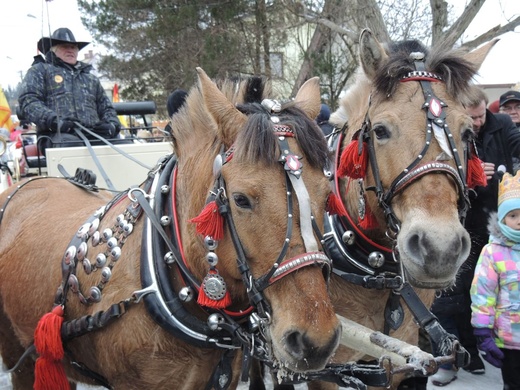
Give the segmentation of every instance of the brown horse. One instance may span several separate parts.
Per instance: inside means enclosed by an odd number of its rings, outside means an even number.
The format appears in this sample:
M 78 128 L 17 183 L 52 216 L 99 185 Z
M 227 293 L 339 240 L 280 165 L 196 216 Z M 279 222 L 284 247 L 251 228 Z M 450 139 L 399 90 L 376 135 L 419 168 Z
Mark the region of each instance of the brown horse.
M 483 177 L 479 161 L 472 152 L 472 124 L 464 109 L 471 80 L 495 42 L 490 43 L 470 53 L 438 47 L 428 50 L 416 41 L 381 45 L 369 30 L 364 30 L 360 38 L 360 58 L 362 66 L 355 82 L 342 100 L 340 107 L 330 118 L 339 130 L 329 140 L 336 152 L 336 191 L 340 194 L 346 213 L 329 217 L 330 228 L 325 239 L 334 263 L 334 272 L 331 284 L 331 296 L 336 312 L 352 321 L 417 346 L 419 323 L 429 334 L 445 344 L 446 353 L 451 353 L 452 339 L 440 330 L 437 322 L 426 309 L 430 307 L 436 289 L 443 289 L 453 284 L 458 270 L 469 254 L 471 240 L 462 223 L 468 205 L 468 188 Z M 366 353 L 342 347 L 333 359 L 338 362 L 354 361 L 363 358 Z M 335 388 L 335 384 L 322 384 L 309 388 Z M 390 388 L 396 388 L 402 378 L 396 376 Z M 431 371 L 423 374 L 430 375 L 437 370 L 433 366 Z
M 263 79 L 227 80 L 217 86 L 199 69 L 199 84 L 191 89 L 186 102 L 172 122 L 175 154 L 161 161 L 140 187 L 112 197 L 107 191 L 87 191 L 79 187 L 96 190 L 87 173 L 68 181 L 60 178 L 35 178 L 2 195 L 0 201 L 0 348 L 3 361 L 11 369 L 34 340 L 40 356 L 36 362 L 37 382 L 39 361 L 58 370 L 62 362 L 67 381 L 106 385 L 116 389 L 191 389 L 236 387 L 241 373 L 229 368 L 235 350 L 243 351 L 246 375 L 249 359 L 262 359 L 296 372 L 322 369 L 339 344 L 340 325 L 327 294 L 330 261 L 319 249 L 319 232 L 330 191 L 330 182 L 324 173 L 330 162 L 330 153 L 319 129 L 312 120 L 321 107 L 318 78 L 308 80 L 291 103 L 282 104 L 265 98 L 268 90 Z M 12 373 L 14 389 L 33 389 L 36 353 L 31 352 Z M 48 333 L 34 333 L 38 323 L 50 329 L 56 322 L 64 344 L 64 356 L 60 362 L 59 342 L 46 350 Z M 60 308 L 64 308 L 64 322 L 60 325 Z

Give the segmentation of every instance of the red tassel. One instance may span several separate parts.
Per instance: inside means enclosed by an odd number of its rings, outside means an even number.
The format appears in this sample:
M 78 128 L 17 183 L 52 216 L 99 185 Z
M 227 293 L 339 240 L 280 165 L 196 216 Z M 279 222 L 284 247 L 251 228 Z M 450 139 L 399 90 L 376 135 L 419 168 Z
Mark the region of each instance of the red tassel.
M 38 323 L 34 333 L 34 343 L 37 353 L 41 356 L 36 360 L 34 390 L 69 390 L 70 386 L 68 381 L 61 361 L 64 355 L 64 351 L 61 336 L 61 327 L 64 319 L 63 316 L 64 312 L 62 306 L 56 306 L 51 312 L 44 315 Z
M 477 186 L 487 186 L 487 179 L 483 167 L 483 162 L 475 154 L 468 160 L 467 169 L 467 186 L 470 188 L 474 188 Z
M 362 145 L 361 154 L 359 151 L 359 141 L 354 138 L 341 154 L 339 167 L 337 173 L 340 177 L 347 176 L 354 179 L 363 178 L 365 177 L 368 165 L 368 159 L 367 146 L 364 141 Z
M 198 216 L 194 218 L 189 220 L 189 222 L 197 224 L 196 228 L 196 232 L 204 236 L 211 236 L 215 240 L 220 240 L 223 238 L 224 230 L 224 219 L 218 210 L 218 207 L 215 201 L 212 201 L 207 204 Z
M 359 218 L 358 219 L 358 223 L 359 227 L 363 230 L 367 230 L 374 229 L 379 227 L 379 224 L 377 220 L 371 210 L 367 203 L 365 206 L 365 215 L 363 219 Z
M 335 194 L 336 193 L 331 192 L 328 197 L 326 207 L 327 212 L 331 215 L 335 215 L 346 216 L 347 212 L 340 197 Z

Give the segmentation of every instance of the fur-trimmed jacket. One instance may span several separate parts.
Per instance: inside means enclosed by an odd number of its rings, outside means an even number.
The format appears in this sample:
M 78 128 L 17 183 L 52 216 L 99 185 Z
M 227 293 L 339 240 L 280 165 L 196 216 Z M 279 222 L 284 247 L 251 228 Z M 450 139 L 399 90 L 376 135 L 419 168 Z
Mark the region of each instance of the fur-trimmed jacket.
M 496 345 L 501 348 L 520 350 L 520 243 L 513 242 L 505 237 L 499 228 L 497 213 L 491 213 L 488 226 L 490 234 L 489 243 L 484 246 L 478 261 L 471 287 L 472 313 L 471 322 L 474 328 L 489 328 L 494 330 Z

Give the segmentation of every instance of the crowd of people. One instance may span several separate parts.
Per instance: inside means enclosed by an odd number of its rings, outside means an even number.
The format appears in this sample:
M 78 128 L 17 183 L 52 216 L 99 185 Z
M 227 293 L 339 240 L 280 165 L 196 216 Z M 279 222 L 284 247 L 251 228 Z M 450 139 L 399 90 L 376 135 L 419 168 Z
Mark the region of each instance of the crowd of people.
M 469 257 L 463 265 L 452 288 L 439 292 L 431 309 L 445 329 L 456 336 L 470 355 L 470 363 L 463 369 L 475 375 L 485 374 L 485 366 L 481 357 L 494 366 L 501 368 L 505 390 L 520 389 L 520 358 L 520 293 L 518 288 L 520 283 L 520 229 L 520 175 L 517 171 L 520 158 L 520 92 L 512 90 L 502 94 L 496 104 L 490 104 L 484 91 L 475 87 L 475 99 L 468 104 L 467 111 L 473 122 L 473 129 L 476 135 L 475 144 L 487 178 L 487 186 L 475 188 L 465 225 L 473 242 Z M 451 363 L 441 367 L 431 379 L 434 385 L 445 386 L 457 379 L 457 370 Z M 437 346 L 432 345 L 434 354 Z

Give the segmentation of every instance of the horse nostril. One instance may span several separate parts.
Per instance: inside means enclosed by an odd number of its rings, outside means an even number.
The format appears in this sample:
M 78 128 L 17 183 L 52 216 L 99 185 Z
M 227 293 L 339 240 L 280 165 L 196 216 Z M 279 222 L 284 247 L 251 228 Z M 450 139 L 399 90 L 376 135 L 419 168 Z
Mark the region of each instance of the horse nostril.
M 305 357 L 306 343 L 307 345 L 306 337 L 301 333 L 297 331 L 289 333 L 286 337 L 286 349 L 288 353 L 292 356 L 297 359 L 302 359 Z

